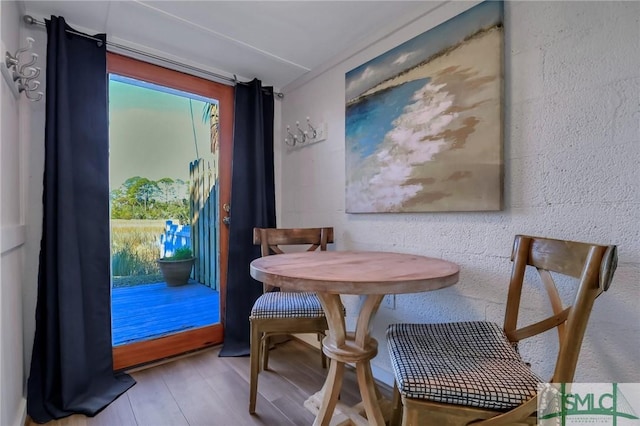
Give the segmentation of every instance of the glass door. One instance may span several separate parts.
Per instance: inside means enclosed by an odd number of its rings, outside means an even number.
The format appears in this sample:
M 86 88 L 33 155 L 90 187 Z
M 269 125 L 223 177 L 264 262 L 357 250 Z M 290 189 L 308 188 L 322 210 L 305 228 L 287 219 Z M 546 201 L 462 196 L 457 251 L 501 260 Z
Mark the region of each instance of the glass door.
M 228 239 L 228 227 L 222 223 L 221 206 L 229 203 L 233 112 L 232 107 L 233 88 L 115 54 L 108 54 L 109 87 L 112 272 L 112 332 L 115 370 L 146 363 L 222 342 Z

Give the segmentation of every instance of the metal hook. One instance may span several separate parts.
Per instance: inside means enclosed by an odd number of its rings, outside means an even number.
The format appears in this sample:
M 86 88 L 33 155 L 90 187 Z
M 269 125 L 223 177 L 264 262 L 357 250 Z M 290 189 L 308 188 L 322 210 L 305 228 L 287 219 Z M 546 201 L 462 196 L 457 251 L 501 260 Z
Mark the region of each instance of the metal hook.
M 40 72 L 40 68 L 29 67 L 28 70 L 31 70 L 31 75 L 21 74 L 16 70 L 14 68 L 13 75 L 13 81 L 15 82 L 19 80 L 30 80 L 35 78 L 39 76 Z
M 28 67 L 30 67 L 35 64 L 38 58 L 38 55 L 35 53 L 31 53 L 32 57 L 31 61 L 22 65 L 19 70 L 19 74 L 22 76 L 24 76 L 24 70 Z
M 36 80 L 28 80 L 23 82 L 28 92 L 32 92 L 36 90 L 40 85 L 40 81 Z M 30 84 L 33 83 L 33 85 Z
M 22 78 L 26 80 L 31 80 L 38 77 L 40 75 L 41 69 L 38 67 L 29 67 L 28 70 L 32 73 L 29 75 L 23 75 Z
M 7 51 L 5 54 L 5 63 L 7 68 L 11 68 L 13 66 L 17 66 L 18 62 L 19 62 L 17 58 L 18 57 L 12 56 L 10 52 Z
M 24 47 L 17 49 L 13 57 L 17 59 L 15 60 L 19 60 L 19 56 L 23 53 L 26 52 L 32 48 L 33 44 L 35 41 L 33 38 L 29 37 L 26 38 L 27 43 L 27 47 Z
M 310 121 L 310 117 L 306 117 L 307 125 L 308 127 L 311 131 L 311 138 L 314 139 L 317 137 L 317 131 L 315 127 L 311 125 Z
M 302 138 L 301 143 L 305 143 L 307 138 L 307 131 L 303 131 L 300 127 L 300 125 L 299 121 L 296 121 L 296 126 L 300 134 L 301 140 Z
M 31 94 L 32 92 L 28 91 L 24 93 L 27 98 L 28 99 L 33 102 L 40 101 L 44 95 L 44 93 L 42 92 L 37 92 L 37 97 L 32 97 Z
M 297 142 L 297 135 L 292 134 L 290 130 L 290 126 L 287 126 L 287 131 L 288 137 L 284 140 L 287 145 L 291 146 L 295 146 Z
M 24 92 L 27 94 L 34 91 L 39 87 L 40 83 L 40 82 L 36 80 L 32 80 L 26 81 L 20 80 L 18 83 L 18 91 L 20 92 Z M 31 86 L 30 83 L 34 83 Z

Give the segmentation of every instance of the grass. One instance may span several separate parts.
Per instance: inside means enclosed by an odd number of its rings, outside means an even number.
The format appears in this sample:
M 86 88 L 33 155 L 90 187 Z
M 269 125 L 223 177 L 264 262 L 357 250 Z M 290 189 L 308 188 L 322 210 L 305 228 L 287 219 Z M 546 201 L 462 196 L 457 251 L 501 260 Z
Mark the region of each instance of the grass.
M 164 232 L 165 220 L 111 220 L 111 240 L 112 268 L 113 283 L 114 287 L 129 286 L 162 281 L 162 277 L 155 261 L 160 257 L 159 237 Z

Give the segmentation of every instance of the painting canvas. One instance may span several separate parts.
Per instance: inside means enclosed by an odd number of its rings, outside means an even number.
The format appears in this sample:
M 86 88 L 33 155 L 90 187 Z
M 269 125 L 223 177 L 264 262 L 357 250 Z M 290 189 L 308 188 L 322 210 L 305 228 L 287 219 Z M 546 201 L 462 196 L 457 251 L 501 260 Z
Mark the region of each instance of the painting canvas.
M 346 212 L 351 213 L 384 212 L 420 212 L 500 210 L 502 200 L 502 137 L 503 3 L 486 1 L 346 73 Z

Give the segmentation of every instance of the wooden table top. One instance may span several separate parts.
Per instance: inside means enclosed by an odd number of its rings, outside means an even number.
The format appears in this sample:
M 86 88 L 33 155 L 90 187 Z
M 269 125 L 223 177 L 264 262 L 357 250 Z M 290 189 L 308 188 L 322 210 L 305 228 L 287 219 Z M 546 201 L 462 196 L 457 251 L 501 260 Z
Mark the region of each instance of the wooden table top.
M 266 284 L 291 290 L 308 291 L 339 294 L 396 294 L 421 292 L 439 289 L 453 285 L 459 280 L 459 266 L 445 260 L 416 255 L 386 252 L 350 251 L 317 251 L 274 255 L 259 258 L 250 263 L 250 273 L 253 278 Z

